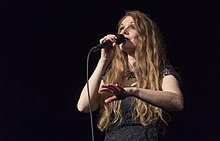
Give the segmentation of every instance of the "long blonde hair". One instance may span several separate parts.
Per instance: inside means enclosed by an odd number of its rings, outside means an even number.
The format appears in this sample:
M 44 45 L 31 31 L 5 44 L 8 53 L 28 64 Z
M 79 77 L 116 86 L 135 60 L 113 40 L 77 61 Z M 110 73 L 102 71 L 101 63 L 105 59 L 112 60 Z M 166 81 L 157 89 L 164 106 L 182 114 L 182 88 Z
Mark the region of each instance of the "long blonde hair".
M 155 90 L 161 90 L 161 77 L 160 73 L 161 69 L 167 63 L 166 57 L 165 50 L 162 37 L 158 27 L 154 21 L 150 19 L 149 15 L 146 14 L 139 11 L 126 11 L 125 15 L 122 17 L 117 26 L 119 27 L 122 21 L 128 16 L 132 17 L 136 26 L 139 36 L 138 41 L 139 39 L 139 44 L 135 52 L 135 60 L 136 58 L 135 67 L 135 75 L 137 83 L 137 87 L 141 88 L 145 88 Z M 128 69 L 128 61 L 127 54 L 121 50 L 117 46 L 115 55 L 112 61 L 111 65 L 107 71 L 104 78 L 106 83 L 113 83 L 122 84 L 125 77 L 125 73 Z M 135 103 L 134 109 L 132 114 L 134 118 L 138 118 L 143 126 L 147 126 L 156 119 L 161 118 L 165 122 L 166 122 L 163 117 L 164 111 L 160 108 L 159 108 L 135 98 Z M 98 128 L 102 131 L 107 130 L 114 124 L 121 121 L 122 117 L 120 110 L 121 100 L 117 100 L 108 104 L 103 103 L 100 110 L 100 114 L 98 124 Z

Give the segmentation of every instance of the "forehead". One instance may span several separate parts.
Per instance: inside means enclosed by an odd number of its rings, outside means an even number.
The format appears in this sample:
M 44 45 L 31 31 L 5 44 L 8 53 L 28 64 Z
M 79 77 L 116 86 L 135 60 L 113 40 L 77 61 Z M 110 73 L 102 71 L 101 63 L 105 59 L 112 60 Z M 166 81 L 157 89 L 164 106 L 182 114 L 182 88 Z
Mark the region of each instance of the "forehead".
M 134 23 L 134 21 L 132 17 L 130 16 L 125 17 L 122 21 L 121 24 L 122 25 L 126 25 L 127 24 Z

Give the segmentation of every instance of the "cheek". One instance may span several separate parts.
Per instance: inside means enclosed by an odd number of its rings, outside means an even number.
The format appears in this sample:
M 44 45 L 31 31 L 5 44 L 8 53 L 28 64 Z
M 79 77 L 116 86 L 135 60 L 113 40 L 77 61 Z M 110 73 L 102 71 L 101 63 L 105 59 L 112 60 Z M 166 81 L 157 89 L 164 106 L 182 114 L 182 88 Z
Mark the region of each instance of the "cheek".
M 138 43 L 138 41 L 136 39 L 132 41 L 133 45 L 136 47 Z
M 132 41 L 132 44 L 136 47 L 138 43 L 138 37 L 137 36 L 133 38 L 132 37 L 131 43 Z

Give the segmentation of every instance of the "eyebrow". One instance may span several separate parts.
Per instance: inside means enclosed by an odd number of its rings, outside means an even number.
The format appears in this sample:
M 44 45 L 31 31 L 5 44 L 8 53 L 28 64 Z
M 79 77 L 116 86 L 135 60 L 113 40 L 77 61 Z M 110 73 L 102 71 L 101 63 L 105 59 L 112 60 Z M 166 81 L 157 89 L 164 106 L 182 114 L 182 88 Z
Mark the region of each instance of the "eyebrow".
M 134 24 L 134 22 L 130 22 L 129 24 Z M 121 26 L 123 26 L 122 22 L 120 25 Z

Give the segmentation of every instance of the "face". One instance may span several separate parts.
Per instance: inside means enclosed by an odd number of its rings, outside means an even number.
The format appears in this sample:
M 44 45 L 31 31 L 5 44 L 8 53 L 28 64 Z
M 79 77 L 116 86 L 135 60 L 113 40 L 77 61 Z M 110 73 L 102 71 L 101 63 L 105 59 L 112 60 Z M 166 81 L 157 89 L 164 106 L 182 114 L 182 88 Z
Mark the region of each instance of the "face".
M 124 43 L 120 45 L 120 49 L 122 49 L 122 50 L 127 52 L 128 53 L 134 53 L 138 43 L 138 33 L 136 29 L 136 26 L 132 17 L 129 16 L 124 19 L 119 27 L 119 33 L 124 35 L 126 39 Z

